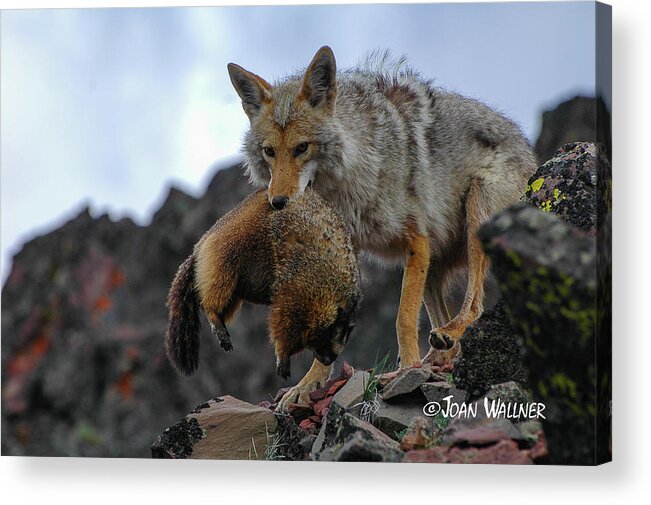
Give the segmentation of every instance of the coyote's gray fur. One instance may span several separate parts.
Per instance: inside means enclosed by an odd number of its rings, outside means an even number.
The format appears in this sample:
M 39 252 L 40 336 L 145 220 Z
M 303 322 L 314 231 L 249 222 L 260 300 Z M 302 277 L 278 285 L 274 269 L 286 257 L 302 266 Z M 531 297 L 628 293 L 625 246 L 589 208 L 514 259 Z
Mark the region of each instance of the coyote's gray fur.
M 320 49 L 305 72 L 272 85 L 235 64 L 229 64 L 229 75 L 252 125 L 244 139 L 245 164 L 253 184 L 267 187 L 271 206 L 278 208 L 311 185 L 342 214 L 349 226 L 356 247 L 386 261 L 405 261 L 405 270 L 397 327 L 401 364 L 408 367 L 420 361 L 417 330 L 418 313 L 424 300 L 433 327 L 429 342 L 437 349 L 449 349 L 483 310 L 483 285 L 488 263 L 475 234 L 481 223 L 519 198 L 536 166 L 531 147 L 515 123 L 478 101 L 439 89 L 400 63 L 387 70 L 369 64 L 337 74 L 334 54 L 328 46 Z M 451 321 L 444 300 L 446 280 L 458 266 L 468 269 L 468 287 L 462 309 Z M 433 360 L 438 354 L 433 348 L 426 359 Z M 381 63 L 387 64 L 388 58 L 380 56 Z

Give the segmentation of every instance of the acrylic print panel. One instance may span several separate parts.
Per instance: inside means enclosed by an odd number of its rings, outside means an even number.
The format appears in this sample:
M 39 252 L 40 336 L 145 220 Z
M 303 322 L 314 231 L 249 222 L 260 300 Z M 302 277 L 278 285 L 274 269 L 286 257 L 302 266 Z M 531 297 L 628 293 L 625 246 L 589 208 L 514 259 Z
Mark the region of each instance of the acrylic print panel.
M 611 193 L 610 7 L 592 2 L 291 6 L 135 9 L 6 10 L 2 12 L 2 455 L 590 465 L 610 460 L 610 239 Z

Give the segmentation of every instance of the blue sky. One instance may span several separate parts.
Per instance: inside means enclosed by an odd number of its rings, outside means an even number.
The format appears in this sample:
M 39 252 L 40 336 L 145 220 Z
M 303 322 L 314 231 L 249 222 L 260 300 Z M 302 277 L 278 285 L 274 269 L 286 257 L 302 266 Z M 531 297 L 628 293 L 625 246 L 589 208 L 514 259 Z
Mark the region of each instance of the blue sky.
M 271 81 L 308 64 L 315 51 L 326 43 L 333 48 L 340 68 L 351 66 L 367 51 L 384 47 L 407 57 L 412 66 L 436 84 L 482 100 L 515 119 L 532 141 L 538 135 L 541 111 L 576 94 L 594 95 L 594 6 L 592 2 L 555 3 L 444 4 L 126 9 L 79 9 L 3 11 L 0 20 L 0 76 L 1 82 L 0 149 L 2 280 L 8 275 L 11 258 L 27 240 L 55 228 L 78 212 L 83 205 L 90 205 L 94 216 L 108 211 L 113 219 L 128 215 L 146 225 L 172 183 L 198 196 L 212 176 L 214 164 L 235 158 L 247 121 L 226 73 L 226 63 L 233 61 Z

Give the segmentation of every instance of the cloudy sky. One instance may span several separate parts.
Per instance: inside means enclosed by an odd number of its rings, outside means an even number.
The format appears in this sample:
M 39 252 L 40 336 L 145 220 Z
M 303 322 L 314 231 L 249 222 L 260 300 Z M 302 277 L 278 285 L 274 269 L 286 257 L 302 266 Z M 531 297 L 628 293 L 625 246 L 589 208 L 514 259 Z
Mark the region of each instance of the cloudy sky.
M 405 55 L 413 66 L 437 84 L 483 100 L 515 119 L 532 141 L 537 137 L 542 110 L 576 94 L 594 95 L 594 6 L 591 2 L 559 3 L 446 4 L 129 9 L 90 9 L 2 11 L 0 21 L 0 68 L 1 76 L 0 149 L 2 280 L 6 279 L 13 256 L 25 241 L 56 227 L 89 204 L 95 216 L 107 211 L 114 219 L 127 215 L 146 225 L 172 183 L 198 196 L 212 176 L 212 167 L 235 157 L 247 120 L 227 77 L 226 64 L 232 60 L 272 81 L 306 65 L 321 44 L 333 47 L 340 69 L 354 64 L 367 50 L 389 48 L 397 55 Z

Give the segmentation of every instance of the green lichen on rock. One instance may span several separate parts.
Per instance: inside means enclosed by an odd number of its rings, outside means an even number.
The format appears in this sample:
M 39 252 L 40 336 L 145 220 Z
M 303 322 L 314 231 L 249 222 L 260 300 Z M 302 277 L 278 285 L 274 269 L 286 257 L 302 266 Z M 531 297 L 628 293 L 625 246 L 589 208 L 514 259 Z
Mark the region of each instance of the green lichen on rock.
M 594 235 L 584 233 L 552 214 L 543 212 L 531 205 L 519 204 L 503 212 L 482 228 L 479 235 L 489 256 L 503 296 L 505 309 L 517 331 L 523 335 L 524 362 L 529 371 L 530 384 L 535 398 L 546 405 L 545 432 L 549 442 L 551 461 L 557 463 L 595 463 L 594 446 L 596 403 L 595 342 L 597 315 L 596 245 Z
M 580 142 L 567 144 L 560 148 L 553 157 L 539 167 L 529 180 L 526 191 L 524 200 L 534 205 L 545 212 L 553 212 L 575 226 L 587 232 L 595 232 L 597 224 L 597 216 L 598 196 L 607 191 L 600 191 L 598 187 L 599 173 L 603 172 L 604 167 L 608 162 L 603 148 L 596 144 L 587 142 Z

